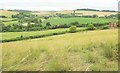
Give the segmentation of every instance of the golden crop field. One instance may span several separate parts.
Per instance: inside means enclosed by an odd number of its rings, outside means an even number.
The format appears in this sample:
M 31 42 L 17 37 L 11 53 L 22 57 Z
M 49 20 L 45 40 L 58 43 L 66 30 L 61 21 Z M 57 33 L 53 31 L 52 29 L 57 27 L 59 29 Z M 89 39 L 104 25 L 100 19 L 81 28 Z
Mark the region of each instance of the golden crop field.
M 107 16 L 114 14 L 117 14 L 117 12 L 106 12 L 92 11 L 75 11 L 76 14 L 79 14 L 87 16 L 88 15 L 94 15 L 95 14 L 101 17 L 102 16 L 108 15 Z M 31 14 L 42 15 L 46 15 L 59 13 L 62 14 L 70 14 L 75 12 L 72 10 L 61 10 L 63 11 L 51 12 L 45 11 L 35 12 Z
M 117 12 L 104 12 L 92 11 L 76 11 L 76 13 L 82 13 L 82 15 L 94 15 L 95 14 L 99 16 L 108 16 L 113 14 L 117 14 Z
M 18 13 L 18 12 L 13 11 L 1 10 L 0 11 L 0 15 L 4 15 L 8 17 L 12 17 L 10 16 Z
M 98 71 L 104 71 L 109 70 L 113 71 L 114 70 L 118 70 L 118 63 L 116 57 L 117 46 L 118 44 L 117 42 L 118 38 L 118 34 L 117 29 L 110 29 L 106 30 L 102 30 L 88 31 L 73 33 L 66 34 L 48 37 L 30 40 L 19 41 L 15 42 L 4 43 L 0 43 L 1 46 L 2 44 L 2 67 L 4 72 L 4 70 L 17 71 L 15 70 L 19 71 L 23 70 L 24 71 L 60 71 L 89 71 L 93 70 Z

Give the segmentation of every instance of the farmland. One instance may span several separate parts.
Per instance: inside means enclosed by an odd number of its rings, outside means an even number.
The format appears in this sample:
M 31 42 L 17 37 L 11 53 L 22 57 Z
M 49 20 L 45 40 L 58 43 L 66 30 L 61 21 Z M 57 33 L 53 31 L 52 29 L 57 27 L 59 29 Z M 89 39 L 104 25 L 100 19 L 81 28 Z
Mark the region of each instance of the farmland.
M 102 17 L 102 16 L 106 16 L 104 15 L 108 16 L 112 14 L 118 14 L 115 12 L 105 12 L 91 11 L 76 11 L 76 14 L 85 15 L 94 15 L 95 14 Z M 52 13 L 52 15 L 57 13 L 62 14 L 70 14 L 75 12 L 72 10 L 62 10 L 60 11 L 52 12 L 46 11 L 34 12 L 31 14 L 40 15 L 51 15 Z
M 54 11 L 37 11 L 15 10 L 11 11 L 5 10 L 0 10 L 0 16 L 2 16 L 1 20 L 0 25 L 2 29 L 0 31 L 0 44 L 3 48 L 0 48 L 0 52 L 2 52 L 2 70 L 5 71 L 109 71 L 118 70 L 118 61 L 117 63 L 118 55 L 118 29 L 116 29 L 120 26 L 117 22 L 117 16 L 116 12 L 112 12 L 92 11 L 77 11 L 72 10 Z
M 63 24 L 70 24 L 72 22 L 79 22 L 80 24 L 84 24 L 97 23 L 103 23 L 116 22 L 118 20 L 112 19 L 108 19 L 100 18 L 102 19 L 98 18 L 50 18 L 52 19 L 44 20 L 43 22 L 44 26 L 47 22 L 49 22 L 54 25 Z
M 54 36 L 43 38 L 31 40 L 14 42 L 6 43 L 1 43 L 2 47 L 2 61 L 3 70 L 9 70 L 13 71 L 15 70 L 20 71 L 22 70 L 27 71 L 31 70 L 32 71 L 39 71 L 37 70 L 44 71 L 67 71 L 83 71 L 87 70 L 85 69 L 98 71 L 98 70 L 102 71 L 107 70 L 118 70 L 118 66 L 116 57 L 115 52 L 117 48 L 118 42 L 117 44 L 118 37 L 117 39 L 118 34 L 117 29 L 110 29 L 106 30 L 99 30 L 83 32 L 73 33 L 66 34 L 62 35 Z M 88 67 L 90 66 L 90 68 L 88 68 Z
M 11 18 L 11 15 L 18 14 L 18 12 L 13 11 L 1 10 L 0 11 L 0 15 L 5 15 L 7 17 Z
M 76 18 L 52 18 L 45 20 L 47 19 L 43 19 L 41 18 L 43 20 L 41 24 L 44 25 L 48 22 L 49 22 L 53 25 L 57 25 L 60 24 L 58 25 L 65 24 L 70 24 L 72 22 L 80 22 L 78 23 L 83 24 L 96 23 L 106 23 L 113 22 L 117 22 L 117 20 L 116 19 L 112 19 L 98 18 L 80 18 L 74 17 Z M 18 23 L 19 25 L 19 22 L 14 19 L 10 18 L 3 18 L 1 19 L 4 24 L 7 25 L 17 24 Z M 22 23 L 22 25 L 26 25 L 28 24 Z M 16 21 L 11 21 L 14 20 Z

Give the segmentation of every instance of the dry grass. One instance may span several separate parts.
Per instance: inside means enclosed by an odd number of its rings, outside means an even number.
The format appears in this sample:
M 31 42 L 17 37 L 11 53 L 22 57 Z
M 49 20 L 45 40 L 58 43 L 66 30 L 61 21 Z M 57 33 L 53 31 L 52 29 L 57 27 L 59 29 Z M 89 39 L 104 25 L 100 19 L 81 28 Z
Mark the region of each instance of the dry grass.
M 86 70 L 92 63 L 93 65 L 87 70 L 117 70 L 118 66 L 117 62 L 116 60 L 112 60 L 112 61 L 104 56 L 103 53 L 103 46 L 101 46 L 101 44 L 105 44 L 103 45 L 109 44 L 109 46 L 105 48 L 109 48 L 109 47 L 117 44 L 117 38 L 118 34 L 117 29 L 111 29 L 109 30 L 100 30 L 84 32 L 72 33 L 61 35 L 43 38 L 31 40 L 14 42 L 6 43 L 1 43 L 2 45 L 3 68 L 3 70 L 23 70 L 27 71 L 38 70 L 44 71 L 45 70 L 58 70 L 56 71 L 62 70 L 66 70 L 79 71 Z M 116 49 L 116 47 L 114 47 L 111 49 Z M 21 61 L 22 59 L 22 63 Z M 91 56 L 88 56 L 89 55 Z

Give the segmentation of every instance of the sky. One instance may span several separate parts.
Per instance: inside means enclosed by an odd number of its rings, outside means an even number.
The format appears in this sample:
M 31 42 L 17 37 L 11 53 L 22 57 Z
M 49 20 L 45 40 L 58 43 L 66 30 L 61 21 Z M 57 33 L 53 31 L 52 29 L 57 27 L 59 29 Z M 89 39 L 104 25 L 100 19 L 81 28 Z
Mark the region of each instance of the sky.
M 105 10 L 118 10 L 118 1 L 120 0 L 3 0 L 1 1 L 0 2 L 0 9 L 16 9 L 31 10 L 72 10 L 77 9 L 88 8 L 92 9 Z

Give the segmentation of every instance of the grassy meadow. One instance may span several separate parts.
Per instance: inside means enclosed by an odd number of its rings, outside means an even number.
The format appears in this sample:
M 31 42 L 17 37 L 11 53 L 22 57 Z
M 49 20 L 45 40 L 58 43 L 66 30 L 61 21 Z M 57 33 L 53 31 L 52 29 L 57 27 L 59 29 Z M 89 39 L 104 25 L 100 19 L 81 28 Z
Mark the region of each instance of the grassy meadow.
M 109 29 L 107 30 L 102 30 L 88 31 L 73 33 L 66 34 L 48 37 L 30 40 L 19 41 L 15 42 L 4 43 L 0 43 L 1 46 L 2 44 L 2 67 L 3 71 L 22 71 L 20 70 L 27 71 L 69 71 L 89 71 L 93 70 L 97 71 L 118 70 L 118 64 L 116 56 L 117 49 L 118 43 L 117 44 L 118 36 L 118 30 L 116 29 Z

